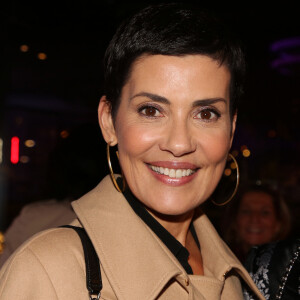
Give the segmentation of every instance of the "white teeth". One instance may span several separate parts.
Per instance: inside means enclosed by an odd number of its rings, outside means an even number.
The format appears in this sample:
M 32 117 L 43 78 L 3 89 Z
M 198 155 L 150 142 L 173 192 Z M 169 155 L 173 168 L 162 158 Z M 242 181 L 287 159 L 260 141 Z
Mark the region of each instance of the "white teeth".
M 160 174 L 162 174 L 170 177 L 171 178 L 180 178 L 191 175 L 191 174 L 195 173 L 195 170 L 189 169 L 172 169 L 160 167 L 150 165 L 150 168 L 154 171 Z
M 176 174 L 175 172 L 177 172 L 173 169 L 170 169 L 169 172 L 169 177 L 174 178 L 175 178 Z
M 181 178 L 182 176 L 182 170 L 178 169 L 176 171 L 176 178 Z

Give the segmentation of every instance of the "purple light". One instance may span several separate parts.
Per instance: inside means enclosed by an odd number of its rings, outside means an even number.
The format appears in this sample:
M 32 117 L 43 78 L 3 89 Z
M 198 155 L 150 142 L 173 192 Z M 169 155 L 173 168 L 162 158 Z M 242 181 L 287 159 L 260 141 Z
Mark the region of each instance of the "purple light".
M 292 75 L 295 71 L 296 65 L 300 66 L 300 36 L 294 37 L 281 40 L 275 42 L 270 46 L 270 50 L 278 56 L 271 62 L 271 67 L 278 70 L 281 74 L 287 76 Z
M 271 64 L 272 68 L 277 68 L 283 66 L 295 64 L 300 63 L 300 55 L 293 55 L 289 56 L 284 56 L 277 59 L 273 61 L 272 62 Z
M 271 46 L 271 51 L 274 52 L 279 51 L 283 49 L 293 48 L 300 47 L 300 37 L 292 37 L 294 38 L 290 38 L 281 40 L 274 42 Z

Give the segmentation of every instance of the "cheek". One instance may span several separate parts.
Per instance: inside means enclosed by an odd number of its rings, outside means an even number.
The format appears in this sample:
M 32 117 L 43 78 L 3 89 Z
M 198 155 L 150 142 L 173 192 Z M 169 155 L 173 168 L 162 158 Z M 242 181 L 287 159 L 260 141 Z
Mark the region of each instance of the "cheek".
M 247 225 L 247 218 L 246 216 L 238 215 L 237 219 L 236 220 L 237 228 L 240 230 L 244 228 L 245 226 L 246 223 Z
M 120 158 L 121 160 L 126 157 L 130 159 L 134 159 L 146 153 L 148 149 L 149 149 L 157 142 L 158 136 L 155 130 L 148 127 L 134 124 L 127 123 L 127 124 L 123 126 L 119 126 L 117 130 L 118 146 Z
M 275 229 L 277 224 L 277 222 L 275 218 L 276 217 L 268 217 L 270 218 L 266 218 L 264 221 L 264 222 L 266 225 L 267 226 L 271 228 L 271 229 Z
M 209 134 L 202 137 L 197 140 L 200 142 L 198 142 L 200 146 L 206 155 L 207 159 L 212 163 L 218 164 L 221 163 L 223 164 L 225 159 L 227 158 L 228 152 L 230 148 L 230 137 L 229 132 L 225 132 L 221 131 L 223 132 L 217 132 L 213 134 Z

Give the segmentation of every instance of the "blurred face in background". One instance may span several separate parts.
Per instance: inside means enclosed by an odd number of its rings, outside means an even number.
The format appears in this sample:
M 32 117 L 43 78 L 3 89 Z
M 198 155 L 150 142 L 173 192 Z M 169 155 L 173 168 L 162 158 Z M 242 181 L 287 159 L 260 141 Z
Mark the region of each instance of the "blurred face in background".
M 279 232 L 280 226 L 279 220 L 277 218 L 275 208 L 273 203 L 272 196 L 266 193 L 258 191 L 252 191 L 245 193 L 241 201 L 237 216 L 237 231 L 239 239 L 248 247 L 268 243 L 274 240 Z

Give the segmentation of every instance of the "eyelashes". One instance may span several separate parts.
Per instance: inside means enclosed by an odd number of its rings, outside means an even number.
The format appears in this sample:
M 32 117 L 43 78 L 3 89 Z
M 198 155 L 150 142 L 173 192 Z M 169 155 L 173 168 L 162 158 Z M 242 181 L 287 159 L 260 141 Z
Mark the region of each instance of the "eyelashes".
M 197 109 L 197 110 L 193 115 L 193 119 L 198 119 L 205 122 L 212 122 L 216 121 L 221 117 L 221 113 L 216 109 L 211 107 L 202 107 L 204 108 Z M 146 117 L 147 118 L 154 119 L 162 117 L 164 117 L 164 110 L 159 105 L 153 104 L 144 104 L 138 107 L 138 113 L 142 116 Z
M 221 117 L 221 115 L 216 109 L 210 108 L 203 108 L 194 115 L 195 120 L 196 119 L 200 119 L 207 122 L 217 120 Z
M 143 105 L 140 107 L 138 109 L 139 114 L 140 114 L 146 117 L 150 118 L 154 118 L 163 117 L 163 115 L 160 108 L 155 105 L 151 104 L 152 105 L 148 104 L 147 105 Z

